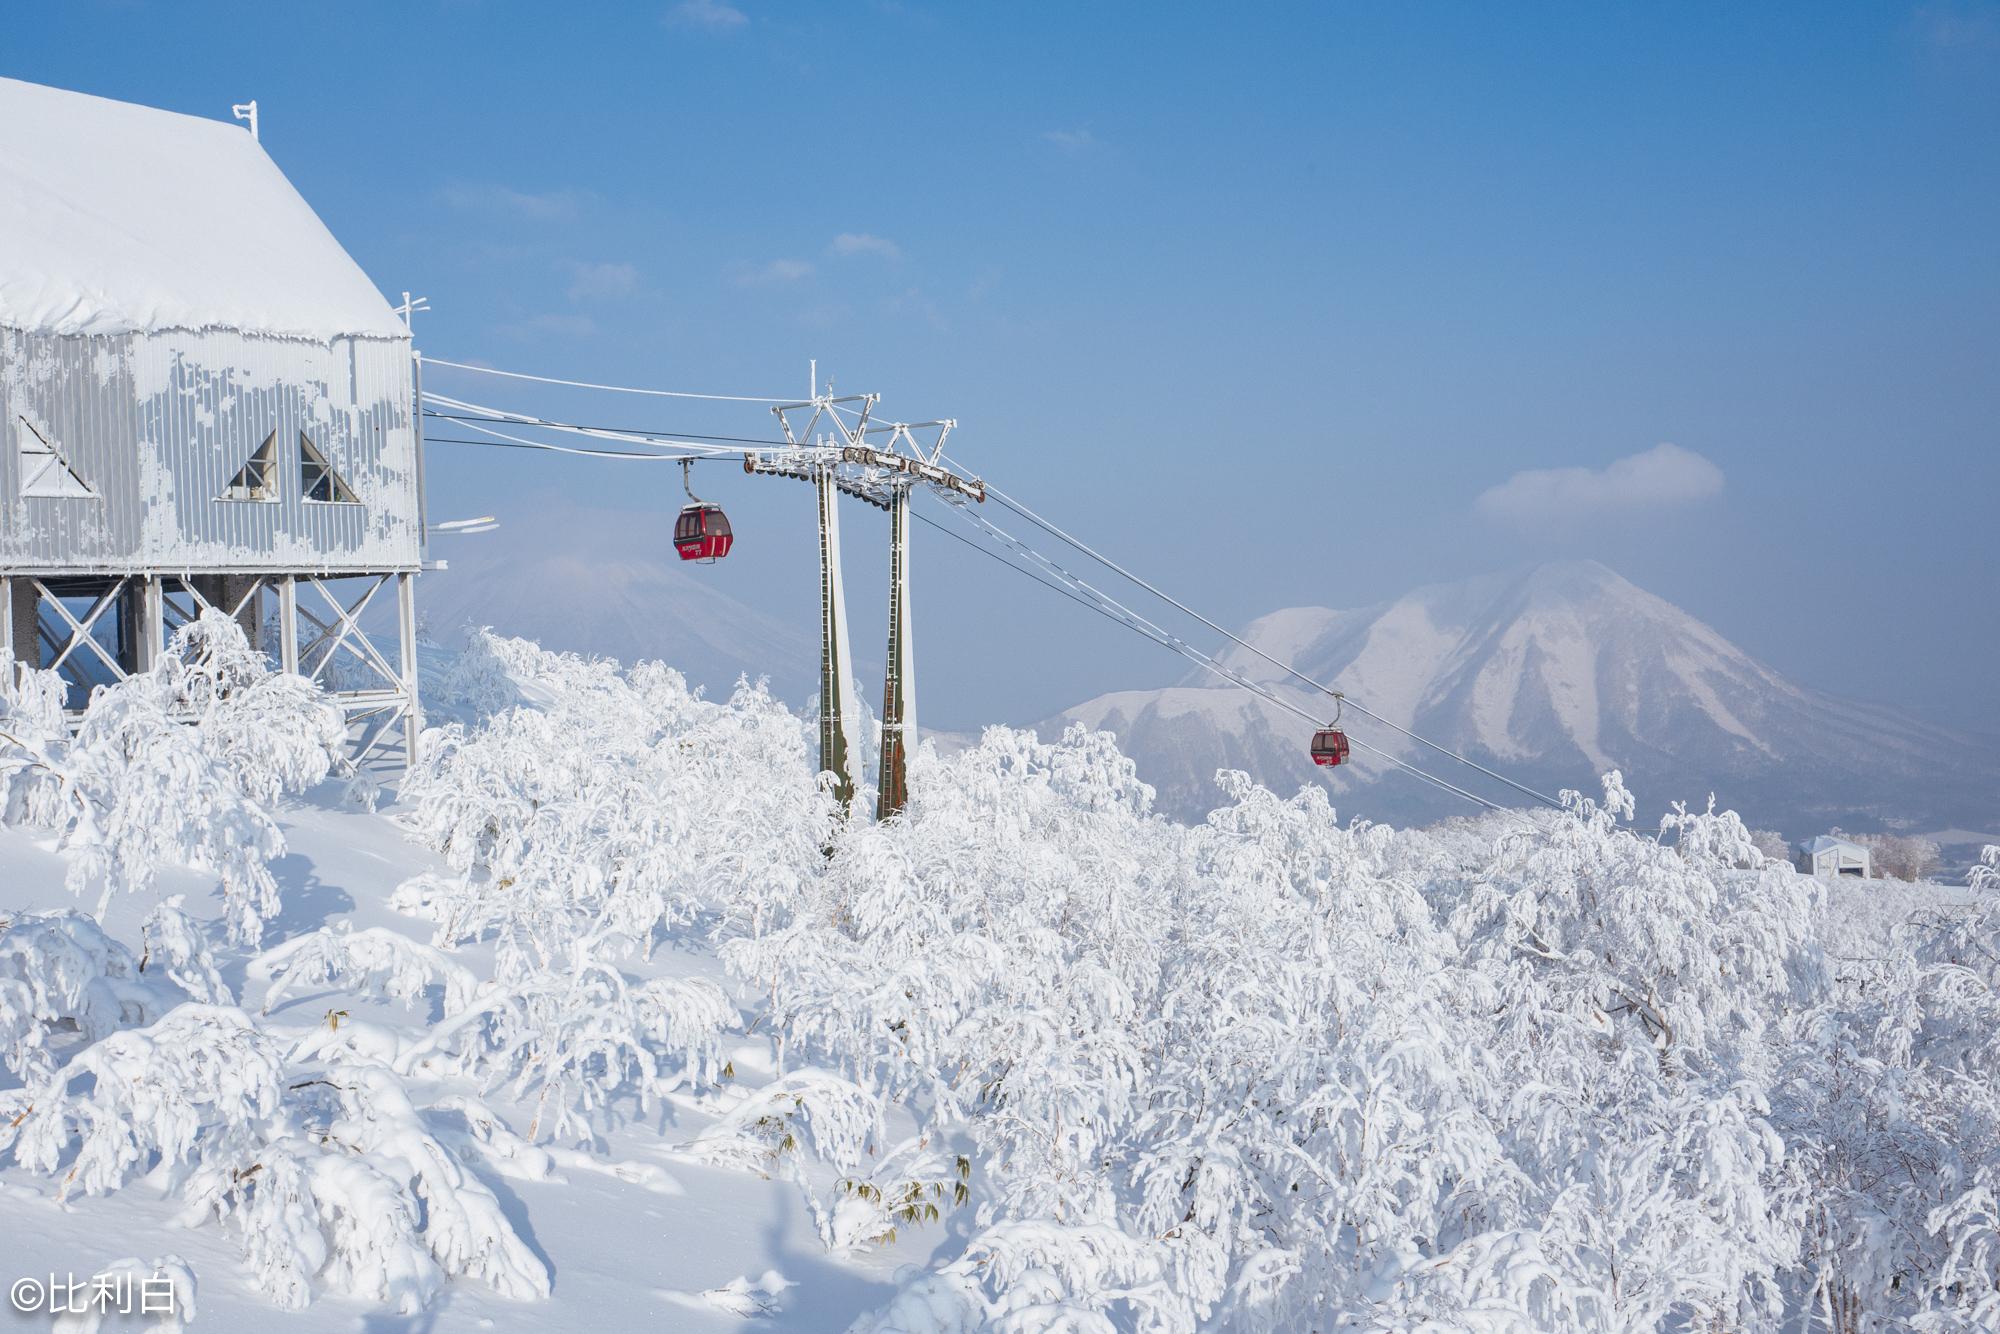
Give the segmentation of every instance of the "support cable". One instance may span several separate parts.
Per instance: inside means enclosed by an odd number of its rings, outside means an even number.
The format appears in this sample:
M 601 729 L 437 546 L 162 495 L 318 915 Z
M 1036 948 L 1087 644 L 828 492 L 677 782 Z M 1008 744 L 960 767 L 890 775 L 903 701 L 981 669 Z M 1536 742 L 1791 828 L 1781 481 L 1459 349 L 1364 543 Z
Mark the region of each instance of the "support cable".
M 578 381 L 503 370 L 495 368 L 456 362 L 425 355 L 422 362 L 426 366 L 438 365 L 482 374 L 563 386 L 650 396 L 713 401 L 779 404 L 795 401 L 788 398 L 725 395 L 634 387 Z
M 1559 800 L 1493 770 L 1445 746 L 1385 718 L 1337 690 L 1302 673 L 1289 664 L 1275 658 L 1109 558 L 1031 510 L 988 482 L 985 491 L 1015 513 L 1208 627 L 1259 658 L 1322 693 L 1342 699 L 1355 711 L 1421 744 L 1502 783 L 1554 809 L 1565 809 Z M 953 459 L 953 467 L 962 467 Z
M 1057 575 L 1063 581 L 1091 595 L 1101 606 L 1091 608 L 1170 648 L 1217 676 L 1318 727 L 1318 718 L 1264 686 L 1231 669 L 1053 562 L 1046 556 L 965 507 L 954 507 L 1010 546 Z M 1507 810 L 1498 804 L 1458 786 L 1362 740 L 1350 737 L 1351 744 L 1384 760 L 1430 784 L 1493 811 Z
M 1009 561 L 991 547 L 966 536 L 913 510 L 912 516 L 932 529 L 1086 609 L 1101 615 L 1108 615 L 1096 604 L 1083 598 L 1057 582 L 1044 578 L 1031 570 Z M 1154 635 L 1131 622 L 1116 618 L 1111 618 L 1157 644 L 1171 648 L 1169 641 Z
M 739 444 L 778 449 L 792 448 L 789 442 L 779 439 L 708 434 L 645 428 L 594 426 L 577 423 L 535 419 L 538 424 L 554 429 L 570 431 L 601 431 L 651 439 L 682 439 L 694 441 Z M 506 423 L 517 421 L 514 417 L 491 414 L 444 412 L 426 408 L 423 415 L 428 418 L 458 422 L 474 422 Z
M 590 438 L 657 447 L 672 446 L 717 457 L 739 458 L 747 451 L 742 448 L 712 444 L 669 436 L 647 435 L 602 429 L 569 426 L 526 414 L 466 402 L 426 391 L 424 399 L 463 412 L 458 424 L 483 433 L 508 438 L 503 434 L 470 419 L 475 416 Z
M 449 444 L 493 448 L 539 450 L 589 457 L 656 462 L 672 462 L 689 459 L 707 459 L 714 456 L 589 449 L 559 445 L 548 442 L 531 441 L 517 437 L 483 440 L 427 436 L 424 444 Z
M 647 454 L 630 451 L 589 450 L 560 446 L 496 430 L 476 422 L 459 423 L 465 427 L 486 436 L 518 446 L 545 448 L 559 452 L 609 457 L 677 459 L 686 456 L 708 459 L 723 458 L 740 458 L 745 451 L 702 446 L 687 446 L 693 452 L 689 455 L 664 453 Z M 677 442 L 661 440 L 642 442 L 662 449 Z

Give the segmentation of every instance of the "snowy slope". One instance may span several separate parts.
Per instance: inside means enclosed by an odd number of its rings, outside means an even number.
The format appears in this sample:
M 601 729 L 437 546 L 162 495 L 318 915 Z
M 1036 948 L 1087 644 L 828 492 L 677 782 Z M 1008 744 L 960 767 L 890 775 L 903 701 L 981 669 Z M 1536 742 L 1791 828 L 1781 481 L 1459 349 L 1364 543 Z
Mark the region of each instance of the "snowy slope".
M 1911 717 L 1799 687 L 1741 651 L 1705 624 L 1593 561 L 1556 563 L 1417 590 L 1391 604 L 1359 610 L 1287 609 L 1251 622 L 1243 638 L 1315 679 L 1334 682 L 1382 716 L 1545 790 L 1590 786 L 1595 773 L 1617 766 L 1648 799 L 1702 799 L 1712 790 L 1763 823 L 1798 826 L 1888 818 L 1989 821 L 2000 808 L 2000 773 L 1963 739 Z M 1303 754 L 1307 728 L 1297 717 L 1204 675 L 1166 689 L 1105 694 L 1060 716 L 1117 731 L 1169 808 L 1191 815 L 1214 803 L 1213 770 L 1236 766 L 1285 791 L 1316 776 Z M 1332 784 L 1355 813 L 1396 818 L 1448 810 L 1450 799 L 1401 777 L 1382 783 L 1387 766 L 1361 754 Z M 1352 734 L 1498 798 L 1509 791 L 1351 713 Z M 1317 713 L 1329 705 L 1253 653 L 1233 647 L 1224 661 Z
M 548 1302 L 511 1302 L 476 1282 L 454 1283 L 426 1315 L 421 1328 L 571 1331 L 647 1325 L 690 1331 L 740 1330 L 742 1319 L 700 1294 L 775 1270 L 790 1283 L 774 1305 L 785 1329 L 837 1330 L 889 1297 L 893 1267 L 923 1258 L 920 1253 L 831 1260 L 819 1242 L 796 1187 L 688 1161 L 674 1152 L 712 1119 L 683 1104 L 666 1107 L 647 1124 L 621 1127 L 600 1141 L 592 1166 L 572 1160 L 543 1182 L 488 1175 L 511 1220 L 554 1273 L 554 1294 Z M 371 1304 L 323 1293 L 302 1311 L 279 1311 L 250 1278 L 237 1239 L 227 1227 L 177 1225 L 177 1204 L 143 1185 L 58 1206 L 46 1180 L 12 1167 L 0 1172 L 0 1231 L 11 1280 L 21 1274 L 89 1274 L 123 1256 L 181 1255 L 199 1276 L 197 1329 L 219 1331 L 372 1329 L 394 1320 Z M 419 942 L 431 938 L 432 924 L 401 915 L 386 906 L 395 886 L 442 864 L 394 825 L 392 805 L 370 814 L 342 802 L 340 783 L 328 783 L 283 815 L 289 852 L 277 865 L 285 907 L 266 937 L 273 944 L 328 926 L 386 927 Z M 65 862 L 30 831 L 0 825 L 0 921 L 20 912 L 84 908 L 64 887 Z M 333 987 L 309 987 L 272 1007 L 272 1026 L 302 1036 L 322 1027 L 335 1008 L 390 1030 L 409 1030 L 414 1017 L 397 1004 L 368 1002 Z M 164 875 L 161 894 L 185 893 L 196 916 L 210 916 L 212 877 L 180 869 Z M 772 1069 L 769 1042 L 736 1043 L 729 1054 L 746 1082 Z M 668 952 L 659 961 L 664 975 L 721 976 L 712 955 Z M 120 901 L 104 924 L 136 951 L 145 905 Z M 266 988 L 235 963 L 223 977 L 254 1013 Z
M 2 78 L 0 80 L 0 326 L 58 334 L 96 334 L 215 327 L 327 340 L 343 334 L 405 339 L 407 332 L 383 298 L 245 127 Z
M 843 819 L 811 761 L 811 727 L 757 691 L 712 704 L 658 664 L 624 670 L 482 635 L 456 663 L 431 657 L 434 697 L 473 726 L 439 728 L 391 806 L 363 810 L 372 788 L 325 781 L 339 720 L 309 685 L 263 668 L 232 620 L 213 613 L 147 673 L 100 692 L 71 736 L 45 673 L 0 694 L 0 1247 L 18 1277 L 161 1268 L 197 1284 L 200 1329 L 332 1329 L 851 1329 L 856 1334 L 966 1334 L 975 1329 L 1792 1329 L 1817 1305 L 1816 1243 L 1844 1257 L 1860 1308 L 1884 1325 L 1974 1328 L 2000 1304 L 2000 1270 L 1953 1268 L 1991 1235 L 1985 1183 L 2000 1160 L 2000 1096 L 1990 1036 L 2000 1024 L 2000 848 L 1963 892 L 1824 885 L 1759 857 L 1735 815 L 1693 815 L 1660 840 L 1615 783 L 1573 814 L 1460 821 L 1432 833 L 1341 824 L 1317 791 L 1288 802 L 1243 784 L 1205 826 L 1165 822 L 1104 733 L 1047 745 L 997 726 L 949 761 L 922 747 L 905 816 Z

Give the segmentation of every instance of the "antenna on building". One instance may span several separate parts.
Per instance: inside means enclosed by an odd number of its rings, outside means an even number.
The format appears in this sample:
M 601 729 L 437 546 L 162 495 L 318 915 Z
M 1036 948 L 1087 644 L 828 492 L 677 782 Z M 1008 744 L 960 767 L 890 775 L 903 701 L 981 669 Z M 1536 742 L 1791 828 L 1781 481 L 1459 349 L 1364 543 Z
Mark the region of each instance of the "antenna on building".
M 258 103 L 254 99 L 246 103 L 231 105 L 232 115 L 237 120 L 247 122 L 254 141 L 260 141 L 259 134 Z
M 407 330 L 412 330 L 413 314 L 430 310 L 426 297 L 413 297 L 409 291 L 403 291 L 403 304 L 393 309 L 395 313 L 400 316 L 405 324 Z

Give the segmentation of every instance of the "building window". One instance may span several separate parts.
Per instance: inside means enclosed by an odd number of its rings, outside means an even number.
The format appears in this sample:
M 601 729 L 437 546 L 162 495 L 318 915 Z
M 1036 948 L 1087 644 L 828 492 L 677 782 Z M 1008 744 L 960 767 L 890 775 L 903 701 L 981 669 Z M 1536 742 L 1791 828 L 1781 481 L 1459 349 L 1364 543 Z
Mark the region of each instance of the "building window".
M 301 431 L 300 438 L 302 494 L 305 500 L 326 503 L 358 503 L 357 497 L 306 435 Z
M 20 495 L 24 497 L 51 498 L 96 498 L 96 492 L 87 484 L 46 436 L 23 416 L 18 418 L 18 462 L 20 470 Z
M 265 439 L 225 487 L 220 499 L 232 501 L 260 501 L 269 502 L 278 500 L 275 442 L 276 434 L 275 429 Z

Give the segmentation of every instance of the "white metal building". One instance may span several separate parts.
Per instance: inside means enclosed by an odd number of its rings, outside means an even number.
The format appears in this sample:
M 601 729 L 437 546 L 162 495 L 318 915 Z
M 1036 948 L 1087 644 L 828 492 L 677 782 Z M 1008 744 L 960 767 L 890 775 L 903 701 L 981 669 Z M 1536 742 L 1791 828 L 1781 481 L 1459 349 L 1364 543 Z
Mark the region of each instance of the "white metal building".
M 1868 847 L 1831 835 L 1820 835 L 1800 847 L 1800 869 L 1814 876 L 1829 879 L 1845 876 L 1872 878 L 1871 852 Z
M 409 753 L 420 724 L 414 651 L 414 576 L 423 565 L 422 457 L 415 360 L 407 327 L 244 127 L 0 78 L 0 660 L 63 670 L 77 707 L 95 684 L 146 668 L 179 623 L 214 605 L 238 616 L 257 637 L 272 623 L 282 664 L 333 687 L 355 722 L 364 752 L 392 738 L 398 721 Z M 363 611 L 393 586 L 400 648 L 392 662 L 363 631 Z

